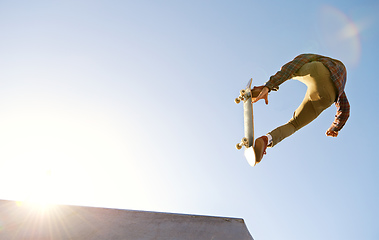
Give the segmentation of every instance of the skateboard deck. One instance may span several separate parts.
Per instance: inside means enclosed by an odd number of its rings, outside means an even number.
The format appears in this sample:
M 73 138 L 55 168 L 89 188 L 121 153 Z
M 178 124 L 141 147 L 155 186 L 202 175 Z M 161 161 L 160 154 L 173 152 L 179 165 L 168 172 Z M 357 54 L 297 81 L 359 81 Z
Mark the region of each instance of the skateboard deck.
M 254 148 L 254 125 L 253 110 L 252 97 L 257 97 L 261 89 L 258 87 L 254 88 L 254 91 L 251 89 L 252 79 L 250 79 L 245 88 L 240 91 L 240 95 L 234 100 L 238 104 L 243 100 L 244 118 L 244 136 L 240 143 L 236 144 L 236 147 L 239 151 L 243 147 L 245 147 L 244 155 L 250 166 L 256 166 L 256 158 Z

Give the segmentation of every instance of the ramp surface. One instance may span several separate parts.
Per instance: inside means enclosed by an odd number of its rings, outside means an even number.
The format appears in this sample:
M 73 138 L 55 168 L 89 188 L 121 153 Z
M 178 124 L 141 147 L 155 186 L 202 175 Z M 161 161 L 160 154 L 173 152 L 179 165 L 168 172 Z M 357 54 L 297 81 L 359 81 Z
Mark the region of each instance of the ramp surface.
M 0 239 L 5 240 L 20 240 L 71 239 L 76 239 L 85 240 L 89 239 L 110 240 L 206 240 L 254 240 L 248 231 L 243 219 L 192 215 L 150 212 L 101 208 L 60 205 L 54 206 L 45 210 L 31 205 L 10 201 L 0 200 Z

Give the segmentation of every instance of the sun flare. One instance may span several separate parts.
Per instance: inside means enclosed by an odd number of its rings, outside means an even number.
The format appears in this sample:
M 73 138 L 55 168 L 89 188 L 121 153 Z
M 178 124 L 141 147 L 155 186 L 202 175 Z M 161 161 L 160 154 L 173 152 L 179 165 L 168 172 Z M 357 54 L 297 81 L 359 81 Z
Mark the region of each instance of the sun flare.
M 100 199 L 95 197 L 98 185 L 102 183 L 102 178 L 97 177 L 104 172 L 104 164 L 106 159 L 126 159 L 125 142 L 116 129 L 114 119 L 101 112 L 87 110 L 86 108 L 77 106 L 59 105 L 59 103 L 37 103 L 26 106 L 20 103 L 14 103 L 14 107 L 3 114 L 5 116 L 0 121 L 0 146 L 4 147 L 0 153 L 0 174 L 3 182 L 2 193 L 6 199 L 12 199 L 35 203 L 42 206 L 47 206 L 53 204 L 79 204 L 83 205 L 92 204 L 93 199 Z

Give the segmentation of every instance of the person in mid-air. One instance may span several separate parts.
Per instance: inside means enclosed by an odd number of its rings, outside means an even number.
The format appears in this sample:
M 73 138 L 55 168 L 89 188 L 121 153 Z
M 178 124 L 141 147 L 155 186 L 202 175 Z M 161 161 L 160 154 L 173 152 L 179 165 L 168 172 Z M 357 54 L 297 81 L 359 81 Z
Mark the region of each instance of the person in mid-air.
M 279 89 L 279 85 L 290 79 L 296 79 L 306 84 L 307 90 L 304 99 L 293 115 L 289 122 L 275 129 L 267 134 L 256 139 L 254 146 L 256 157 L 256 162 L 259 163 L 262 159 L 267 147 L 273 147 L 281 141 L 309 123 L 318 117 L 320 113 L 335 103 L 337 110 L 334 121 L 326 132 L 326 136 L 337 137 L 339 131 L 342 129 L 350 115 L 350 106 L 344 90 L 346 82 L 346 77 L 347 73 L 344 65 L 341 61 L 327 57 L 315 54 L 301 54 L 289 62 L 282 66 L 281 70 L 274 75 L 270 77 L 269 81 L 258 88 L 262 89 L 257 97 L 253 99 L 253 103 L 263 99 L 268 103 L 267 99 L 269 91 L 275 91 Z

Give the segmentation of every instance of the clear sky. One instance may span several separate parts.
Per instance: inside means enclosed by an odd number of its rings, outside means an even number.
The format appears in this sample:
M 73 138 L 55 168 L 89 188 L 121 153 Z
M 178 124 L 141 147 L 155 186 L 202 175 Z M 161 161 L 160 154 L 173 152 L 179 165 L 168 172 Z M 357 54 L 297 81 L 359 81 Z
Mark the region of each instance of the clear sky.
M 379 162 L 375 149 L 378 116 L 377 83 L 379 28 L 379 2 L 362 0 L 306 1 L 265 1 L 243 0 L 232 1 L 198 0 L 189 1 L 167 0 L 116 0 L 18 1 L 0 0 L 0 199 L 51 201 L 57 203 L 141 210 L 244 218 L 255 240 L 290 239 L 294 240 L 379 239 Z M 337 138 L 326 138 L 325 133 L 333 120 L 336 109 L 333 105 L 312 123 L 270 150 L 258 166 L 251 168 L 244 158 L 243 151 L 237 151 L 234 146 L 243 136 L 243 106 L 234 104 L 234 99 L 252 76 L 255 85 L 262 85 L 285 63 L 305 52 L 322 54 L 343 60 L 348 70 L 346 93 L 351 105 L 351 117 Z M 255 132 L 259 136 L 288 121 L 304 96 L 306 86 L 297 81 L 290 80 L 281 85 L 280 91 L 270 95 L 268 107 L 262 101 L 255 104 Z

